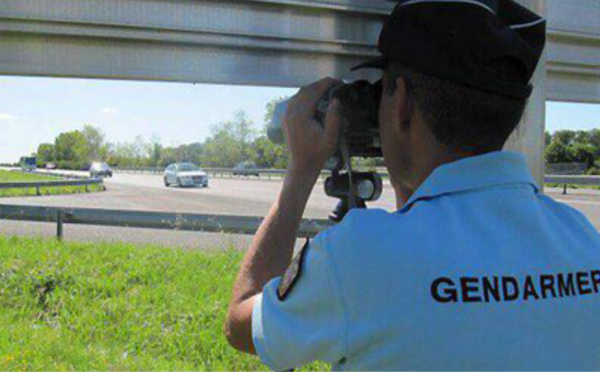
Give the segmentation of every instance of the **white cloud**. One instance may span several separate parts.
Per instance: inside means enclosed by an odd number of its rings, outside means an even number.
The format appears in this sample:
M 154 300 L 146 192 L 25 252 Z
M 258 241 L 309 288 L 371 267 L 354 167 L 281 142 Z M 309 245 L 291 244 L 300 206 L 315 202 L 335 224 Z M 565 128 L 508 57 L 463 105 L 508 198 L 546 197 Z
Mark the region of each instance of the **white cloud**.
M 109 116 L 114 115 L 118 113 L 118 109 L 110 107 L 105 107 L 100 110 L 100 113 Z
M 0 121 L 7 121 L 11 122 L 16 120 L 18 118 L 15 116 L 10 114 L 4 113 L 0 113 Z

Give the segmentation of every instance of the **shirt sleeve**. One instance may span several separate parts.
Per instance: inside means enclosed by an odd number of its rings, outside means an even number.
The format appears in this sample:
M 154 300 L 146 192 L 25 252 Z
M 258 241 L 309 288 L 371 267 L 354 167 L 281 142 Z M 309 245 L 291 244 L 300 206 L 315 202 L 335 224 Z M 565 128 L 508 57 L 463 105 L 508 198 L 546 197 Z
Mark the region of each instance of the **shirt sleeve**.
M 300 274 L 294 286 L 283 300 L 278 299 L 277 290 L 281 278 L 274 279 L 265 286 L 262 293 L 254 303 L 252 318 L 252 331 L 255 348 L 263 363 L 275 370 L 286 370 L 299 367 L 317 360 L 332 364 L 339 362 L 347 353 L 345 328 L 346 324 L 346 317 L 340 296 L 339 284 L 335 277 L 333 264 L 322 244 L 322 239 L 320 235 L 306 248 Z

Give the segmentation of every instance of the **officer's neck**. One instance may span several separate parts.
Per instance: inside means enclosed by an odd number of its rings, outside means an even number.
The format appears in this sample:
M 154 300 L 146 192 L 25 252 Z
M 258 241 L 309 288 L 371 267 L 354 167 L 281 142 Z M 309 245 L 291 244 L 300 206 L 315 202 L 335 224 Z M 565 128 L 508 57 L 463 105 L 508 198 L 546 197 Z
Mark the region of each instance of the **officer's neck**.
M 472 155 L 470 154 L 460 154 L 453 151 L 443 144 L 439 142 L 424 123 L 413 123 L 411 130 L 411 143 L 409 151 L 408 161 L 410 170 L 407 175 L 406 179 L 395 189 L 398 206 L 398 209 L 407 202 L 421 185 L 430 177 L 434 170 L 441 166 L 461 159 Z

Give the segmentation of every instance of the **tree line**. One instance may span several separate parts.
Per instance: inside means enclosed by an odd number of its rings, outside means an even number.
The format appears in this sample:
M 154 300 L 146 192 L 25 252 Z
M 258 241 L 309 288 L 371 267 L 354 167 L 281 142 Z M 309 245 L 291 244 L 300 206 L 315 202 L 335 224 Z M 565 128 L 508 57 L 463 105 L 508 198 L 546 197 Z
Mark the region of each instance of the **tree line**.
M 210 135 L 206 140 L 178 146 L 164 146 L 158 136 L 154 135 L 148 140 L 139 135 L 134 141 L 116 143 L 108 142 L 102 130 L 91 125 L 85 125 L 82 129 L 63 133 L 56 137 L 54 143 L 44 143 L 39 145 L 37 155 L 38 166 L 43 167 L 52 162 L 60 169 L 87 169 L 93 161 L 103 161 L 111 166 L 130 167 L 164 167 L 175 162 L 190 162 L 206 167 L 220 167 L 231 168 L 242 162 L 250 161 L 262 168 L 286 168 L 289 158 L 286 146 L 273 144 L 266 136 L 266 125 L 270 123 L 275 105 L 280 100 L 274 100 L 268 104 L 263 126 L 258 130 L 243 110 L 235 112 L 232 119 L 212 126 Z
M 265 118 L 259 130 L 242 110 L 235 112 L 232 119 L 212 126 L 210 136 L 203 141 L 177 146 L 164 146 L 158 136 L 154 135 L 147 140 L 139 135 L 134 141 L 116 143 L 108 142 L 104 133 L 97 127 L 86 125 L 80 130 L 61 133 L 54 142 L 40 144 L 37 152 L 38 166 L 43 167 L 50 162 L 62 169 L 86 169 L 93 161 L 103 161 L 112 166 L 131 167 L 163 167 L 176 162 L 191 162 L 206 167 L 220 167 L 231 168 L 242 162 L 251 161 L 261 168 L 286 168 L 289 160 L 289 156 L 285 145 L 275 145 L 267 138 L 266 129 L 272 118 L 275 106 L 282 98 L 267 103 Z M 545 161 L 550 164 L 565 163 L 585 163 L 589 174 L 600 174 L 600 128 L 586 131 L 559 130 L 552 134 L 545 132 Z M 354 164 L 366 167 L 384 166 L 382 159 L 359 159 Z
M 600 129 L 594 129 L 587 131 L 560 130 L 552 134 L 546 132 L 545 145 L 546 143 L 545 155 L 545 159 L 548 164 L 569 163 L 581 163 L 586 164 L 588 174 L 593 175 L 600 175 Z

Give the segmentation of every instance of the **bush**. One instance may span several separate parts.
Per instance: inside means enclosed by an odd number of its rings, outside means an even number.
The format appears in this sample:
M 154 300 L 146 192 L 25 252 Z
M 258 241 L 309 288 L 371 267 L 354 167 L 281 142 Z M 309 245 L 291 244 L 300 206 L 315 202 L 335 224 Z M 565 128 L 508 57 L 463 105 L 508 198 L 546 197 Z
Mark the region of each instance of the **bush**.
M 557 141 L 553 141 L 548 147 L 545 152 L 545 156 L 546 162 L 550 164 L 565 163 L 570 163 L 574 161 L 574 155 L 571 148 L 568 147 Z
M 84 171 L 89 170 L 90 166 L 89 162 L 83 161 L 57 161 L 56 164 L 58 169 Z
M 588 170 L 586 174 L 590 176 L 600 176 L 600 168 L 595 166 Z
M 594 146 L 585 144 L 578 143 L 570 146 L 570 151 L 572 154 L 575 162 L 580 163 L 585 163 L 589 169 L 594 166 L 594 160 L 595 162 L 594 156 L 596 149 Z

